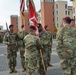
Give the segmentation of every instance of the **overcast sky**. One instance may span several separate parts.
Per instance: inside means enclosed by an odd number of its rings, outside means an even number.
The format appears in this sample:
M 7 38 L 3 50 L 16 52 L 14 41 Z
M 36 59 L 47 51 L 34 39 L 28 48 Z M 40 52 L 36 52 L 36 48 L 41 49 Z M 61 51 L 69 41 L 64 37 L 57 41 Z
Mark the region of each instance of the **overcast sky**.
M 5 23 L 7 22 L 8 26 L 10 23 L 10 15 L 19 15 L 20 13 L 19 12 L 20 0 L 0 0 L 0 26 L 3 25 L 3 28 L 6 29 L 6 27 Z M 40 8 L 40 0 L 34 0 L 37 12 Z M 71 5 L 73 4 L 69 1 L 71 0 L 68 0 L 68 3 L 70 5 Z M 25 6 L 25 8 L 26 8 L 26 7 Z M 66 0 L 66 1 L 67 1 L 67 0 Z

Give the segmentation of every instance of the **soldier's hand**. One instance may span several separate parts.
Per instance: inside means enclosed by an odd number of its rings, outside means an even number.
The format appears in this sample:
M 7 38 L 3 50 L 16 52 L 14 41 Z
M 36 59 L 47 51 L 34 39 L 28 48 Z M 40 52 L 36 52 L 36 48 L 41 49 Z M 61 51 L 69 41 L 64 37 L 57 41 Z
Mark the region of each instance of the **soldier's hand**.
M 7 45 L 10 45 L 10 42 L 7 42 Z

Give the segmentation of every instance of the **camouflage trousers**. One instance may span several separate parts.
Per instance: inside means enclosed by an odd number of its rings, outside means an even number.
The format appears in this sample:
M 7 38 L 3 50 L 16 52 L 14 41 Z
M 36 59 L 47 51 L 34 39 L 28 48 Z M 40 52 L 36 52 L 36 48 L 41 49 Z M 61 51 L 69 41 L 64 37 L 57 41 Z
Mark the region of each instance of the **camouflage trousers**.
M 38 70 L 38 74 L 42 74 L 43 75 L 44 73 L 44 69 L 41 56 L 39 53 L 38 59 L 38 63 L 39 65 Z M 43 56 L 44 60 L 44 62 L 46 70 L 47 72 L 47 68 L 48 60 L 47 62 L 48 58 L 48 53 L 46 51 L 42 51 Z
M 48 60 L 47 58 L 48 65 L 50 63 L 51 59 L 51 53 L 52 53 L 51 49 L 49 49 L 47 50 L 48 56 L 47 54 Z
M 24 55 L 25 51 L 24 47 L 20 47 L 19 50 L 20 48 L 20 54 L 21 60 L 21 64 L 24 68 L 25 64 L 25 59 Z
M 63 71 L 63 75 L 76 75 L 76 58 L 74 59 L 67 59 L 61 60 L 61 66 Z
M 29 54 L 31 55 L 25 56 L 25 61 L 26 71 L 26 75 L 35 75 L 35 71 L 37 68 L 37 53 L 35 52 L 36 53 L 31 54 L 33 53 Z
M 12 49 L 8 49 L 7 51 L 7 55 L 9 68 L 11 67 L 15 67 L 16 65 L 16 63 L 17 51 Z

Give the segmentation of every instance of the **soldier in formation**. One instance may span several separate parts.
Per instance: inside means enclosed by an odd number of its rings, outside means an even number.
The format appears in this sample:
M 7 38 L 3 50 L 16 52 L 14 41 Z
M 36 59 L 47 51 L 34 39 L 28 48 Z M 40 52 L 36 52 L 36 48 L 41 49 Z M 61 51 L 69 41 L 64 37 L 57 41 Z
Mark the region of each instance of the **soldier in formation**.
M 75 28 L 70 26 L 71 20 L 71 18 L 67 16 L 68 17 L 63 18 L 62 22 L 63 20 L 63 27 L 57 32 L 56 45 L 56 49 L 58 53 L 60 60 L 61 66 L 63 71 L 63 75 L 76 75 L 76 29 Z
M 50 64 L 51 59 L 52 47 L 52 33 L 49 31 L 48 31 L 47 27 L 48 29 L 48 25 L 45 25 L 44 28 L 48 33 L 50 36 L 50 46 L 47 47 L 48 51 L 48 66 L 52 66 L 52 64 Z
M 42 26 L 39 22 L 38 27 L 39 33 L 40 41 L 43 47 L 42 53 L 43 53 L 44 62 L 46 71 L 44 71 L 44 67 L 42 63 L 42 60 L 39 54 L 39 64 L 38 73 L 41 75 L 46 75 L 47 68 L 50 62 L 49 63 L 48 56 L 48 50 L 51 49 L 52 41 L 51 43 L 52 40 L 50 34 L 45 30 L 43 30 Z
M 20 51 L 21 62 L 22 68 L 22 72 L 24 72 L 26 70 L 25 65 L 25 59 L 24 55 L 25 51 L 25 48 L 23 40 L 26 35 L 28 34 L 24 29 L 24 25 L 21 26 L 22 31 L 18 32 L 18 48 Z
M 30 33 L 26 36 L 24 37 L 25 51 L 25 55 L 24 53 L 25 59 L 26 64 L 25 62 L 26 70 L 26 75 L 35 75 L 35 70 L 37 69 L 38 65 L 37 66 L 38 60 L 38 51 L 42 48 L 40 42 L 39 38 L 37 38 L 35 34 L 36 30 L 35 26 L 30 26 L 29 29 L 30 29 Z
M 4 36 L 3 41 L 7 46 L 7 52 L 8 64 L 10 69 L 10 73 L 16 72 L 15 73 L 17 72 L 15 68 L 16 67 L 16 63 L 17 51 L 17 35 L 18 34 L 14 33 L 13 28 L 14 26 L 13 25 L 9 25 L 10 32 L 9 30 Z

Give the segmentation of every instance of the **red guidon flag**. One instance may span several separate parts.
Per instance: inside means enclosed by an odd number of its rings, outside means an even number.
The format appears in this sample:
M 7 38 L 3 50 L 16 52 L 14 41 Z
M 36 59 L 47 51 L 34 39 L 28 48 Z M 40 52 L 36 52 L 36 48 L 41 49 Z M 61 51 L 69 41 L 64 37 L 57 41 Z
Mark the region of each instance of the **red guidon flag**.
M 29 18 L 29 22 L 33 22 L 36 26 L 37 22 L 37 19 L 35 9 L 33 6 L 31 1 L 29 0 L 29 12 L 28 10 Z
M 36 28 L 36 36 L 40 37 L 39 36 L 38 29 L 36 25 L 37 25 L 37 18 L 35 8 L 34 8 L 32 3 L 31 0 L 29 0 L 29 12 L 28 10 L 29 19 L 30 25 L 32 22 L 34 26 L 35 24 Z

